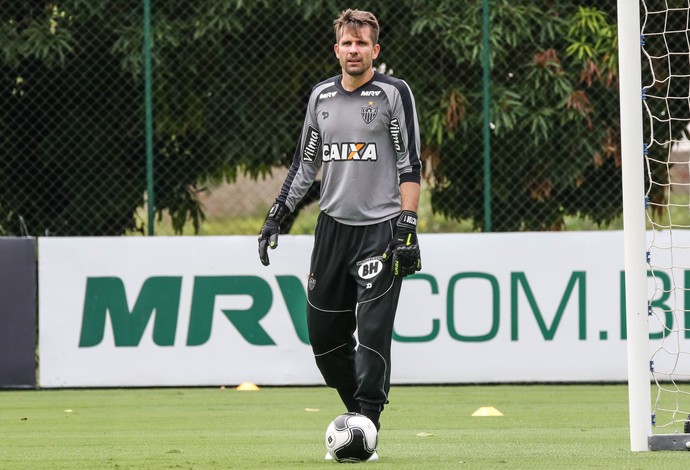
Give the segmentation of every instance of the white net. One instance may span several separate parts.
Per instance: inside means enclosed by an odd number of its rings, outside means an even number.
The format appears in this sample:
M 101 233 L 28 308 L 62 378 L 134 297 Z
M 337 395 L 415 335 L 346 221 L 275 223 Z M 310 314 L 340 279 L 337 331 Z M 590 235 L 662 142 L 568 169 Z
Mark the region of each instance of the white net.
M 645 113 L 644 132 L 648 239 L 650 338 L 651 349 L 650 370 L 656 386 L 652 416 L 653 426 L 669 432 L 683 432 L 690 413 L 690 230 L 690 163 L 690 142 L 687 137 L 690 123 L 690 0 L 641 0 L 641 25 L 643 103 Z

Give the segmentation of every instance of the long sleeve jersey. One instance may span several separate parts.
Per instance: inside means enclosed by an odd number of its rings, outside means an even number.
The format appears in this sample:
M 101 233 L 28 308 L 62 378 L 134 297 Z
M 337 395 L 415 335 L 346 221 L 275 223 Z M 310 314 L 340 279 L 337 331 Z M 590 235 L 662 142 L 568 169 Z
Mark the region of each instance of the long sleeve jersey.
M 403 182 L 420 182 L 421 166 L 418 122 L 414 98 L 408 85 L 402 80 L 376 72 L 373 79 L 350 93 L 342 87 L 340 75 L 321 82 L 312 89 L 300 138 L 287 176 L 277 199 L 292 211 L 305 194 L 316 178 L 318 171 L 322 169 L 319 205 L 321 210 L 341 223 L 349 225 L 370 225 L 386 220 L 401 212 L 401 203 L 399 185 Z

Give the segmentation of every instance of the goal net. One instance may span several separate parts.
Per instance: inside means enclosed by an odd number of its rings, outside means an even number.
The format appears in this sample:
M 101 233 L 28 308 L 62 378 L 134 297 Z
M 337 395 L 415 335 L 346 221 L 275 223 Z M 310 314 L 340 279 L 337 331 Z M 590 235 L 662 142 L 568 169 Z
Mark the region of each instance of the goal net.
M 621 108 L 626 266 L 626 305 L 628 329 L 628 358 L 631 442 L 632 450 L 690 450 L 690 255 L 690 142 L 687 138 L 690 128 L 690 0 L 618 0 Z

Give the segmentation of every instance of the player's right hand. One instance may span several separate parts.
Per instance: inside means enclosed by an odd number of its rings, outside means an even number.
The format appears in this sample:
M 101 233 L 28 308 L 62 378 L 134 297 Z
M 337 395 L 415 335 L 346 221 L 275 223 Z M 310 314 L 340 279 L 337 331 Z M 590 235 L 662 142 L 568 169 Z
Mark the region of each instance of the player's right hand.
M 268 254 L 268 248 L 275 249 L 278 245 L 278 237 L 280 233 L 280 224 L 287 213 L 287 209 L 283 204 L 276 202 L 272 207 L 269 212 L 260 233 L 258 240 L 258 249 L 260 261 L 264 266 L 268 266 L 270 262 Z

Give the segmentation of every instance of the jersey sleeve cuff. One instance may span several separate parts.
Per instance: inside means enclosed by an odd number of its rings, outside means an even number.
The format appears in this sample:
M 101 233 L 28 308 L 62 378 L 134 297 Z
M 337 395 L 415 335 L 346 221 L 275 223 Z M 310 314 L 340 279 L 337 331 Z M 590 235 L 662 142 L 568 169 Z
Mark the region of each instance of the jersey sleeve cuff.
M 290 205 L 287 200 L 281 199 L 283 198 L 278 197 L 275 201 L 274 203 L 276 203 L 284 207 L 285 208 L 287 213 L 289 213 L 293 212 L 294 208 L 295 207 L 290 207 Z
M 413 172 L 407 172 L 409 173 L 404 173 L 400 175 L 399 174 L 399 179 L 400 183 L 411 182 L 419 184 L 421 183 L 421 177 L 419 173 Z

